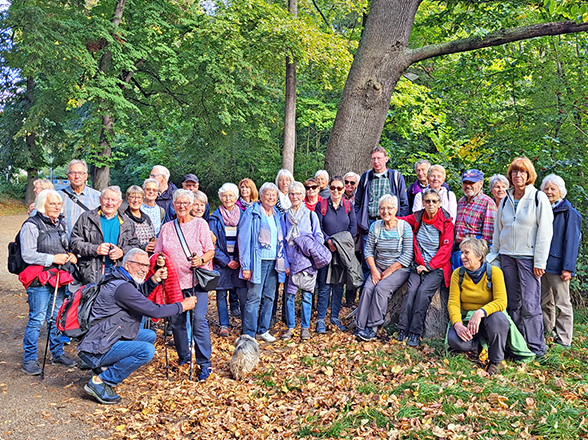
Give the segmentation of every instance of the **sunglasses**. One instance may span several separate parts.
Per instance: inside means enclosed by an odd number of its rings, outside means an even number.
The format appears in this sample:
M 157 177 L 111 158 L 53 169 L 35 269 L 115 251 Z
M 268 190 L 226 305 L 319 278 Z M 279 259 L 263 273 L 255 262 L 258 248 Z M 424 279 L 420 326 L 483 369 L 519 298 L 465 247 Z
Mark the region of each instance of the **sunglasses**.
M 343 191 L 344 189 L 344 187 L 336 186 L 332 185 L 331 187 L 330 185 L 330 190 L 335 191 Z
M 424 198 L 423 203 L 428 204 L 435 204 L 439 203 L 440 200 L 436 199 L 425 199 Z
M 344 182 L 346 185 L 350 185 L 355 186 L 356 184 L 356 182 L 354 181 L 345 180 Z
M 305 189 L 308 190 L 316 190 L 318 187 L 318 185 L 313 185 L 311 186 L 305 186 Z

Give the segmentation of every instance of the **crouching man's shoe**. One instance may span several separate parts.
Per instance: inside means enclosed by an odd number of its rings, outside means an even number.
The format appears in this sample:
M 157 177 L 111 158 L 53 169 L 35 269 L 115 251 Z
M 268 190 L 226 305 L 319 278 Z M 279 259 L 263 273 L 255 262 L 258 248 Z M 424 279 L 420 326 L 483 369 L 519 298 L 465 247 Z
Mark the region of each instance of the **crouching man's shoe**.
M 115 404 L 121 401 L 121 397 L 115 393 L 111 386 L 103 382 L 101 383 L 96 383 L 94 379 L 98 376 L 93 376 L 90 380 L 84 387 L 85 391 L 99 402 L 103 404 Z

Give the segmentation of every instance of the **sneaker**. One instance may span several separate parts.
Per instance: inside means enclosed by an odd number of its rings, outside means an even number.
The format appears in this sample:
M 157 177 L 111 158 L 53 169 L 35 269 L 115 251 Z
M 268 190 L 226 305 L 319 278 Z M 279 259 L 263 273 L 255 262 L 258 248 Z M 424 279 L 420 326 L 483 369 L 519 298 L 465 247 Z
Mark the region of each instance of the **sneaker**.
M 335 319 L 331 318 L 330 320 L 331 324 L 332 324 L 338 328 L 339 330 L 344 332 L 346 329 L 342 324 L 340 320 L 339 319 Z
M 301 338 L 302 340 L 306 340 L 310 339 L 310 332 L 308 328 L 305 328 L 301 329 Z
M 228 327 L 224 326 L 221 326 L 220 328 L 219 335 L 222 337 L 229 337 L 229 332 Z
M 397 338 L 396 338 L 398 342 L 402 342 L 407 339 L 407 335 L 405 331 L 401 330 L 399 330 L 398 333 Z
M 360 339 L 364 341 L 369 341 L 375 338 L 377 331 L 375 328 L 369 328 L 368 326 L 368 328 L 358 331 L 357 336 Z
M 68 367 L 72 367 L 77 365 L 76 361 L 68 357 L 64 354 L 61 355 L 57 357 L 53 357 L 52 362 L 53 365 L 62 365 Z
M 258 334 L 258 338 L 266 342 L 271 343 L 277 340 L 276 339 L 276 338 L 269 333 L 269 331 L 266 332 L 262 334 Z
M 34 361 L 23 362 L 21 366 L 21 371 L 22 371 L 26 374 L 31 376 L 40 375 L 42 371 L 41 367 L 39 365 L 37 360 L 32 360 Z
M 97 383 L 94 381 L 96 376 L 93 376 L 88 383 L 84 386 L 84 390 L 90 395 L 103 404 L 115 404 L 121 401 L 121 397 L 115 393 L 115 391 L 107 384 L 103 382 L 101 383 Z
M 320 334 L 324 334 L 326 333 L 326 329 L 324 320 L 320 319 L 322 320 L 318 320 L 316 326 L 316 332 Z
M 288 328 L 284 334 L 280 337 L 284 340 L 288 340 L 292 338 L 293 336 L 293 330 L 289 328 Z
M 409 346 L 413 347 L 417 347 L 420 343 L 420 335 L 414 333 L 410 333 L 408 337 L 407 344 Z
M 486 370 L 486 371 L 490 377 L 498 373 L 502 370 L 502 365 L 501 363 L 495 364 L 497 363 L 489 363 L 489 364 Z
M 60 340 L 64 345 L 69 345 L 72 339 L 66 336 L 62 336 L 61 335 Z
M 207 380 L 210 375 L 212 371 L 210 367 L 201 367 L 201 371 L 198 377 L 198 381 L 201 382 L 203 382 Z

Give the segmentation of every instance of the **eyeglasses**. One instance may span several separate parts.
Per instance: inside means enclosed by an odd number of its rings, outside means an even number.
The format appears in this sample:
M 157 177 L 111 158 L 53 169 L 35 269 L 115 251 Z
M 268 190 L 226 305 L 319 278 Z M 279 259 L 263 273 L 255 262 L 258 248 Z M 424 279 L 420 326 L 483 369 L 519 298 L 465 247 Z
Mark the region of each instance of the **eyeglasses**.
M 302 197 L 302 193 L 297 192 L 295 193 L 291 192 L 290 191 L 289 196 L 296 197 Z
M 191 202 L 181 202 L 177 201 L 173 203 L 177 206 L 188 206 L 192 204 Z
M 425 204 L 435 204 L 439 203 L 440 200 L 438 199 L 424 199 L 423 202 Z
M 331 185 L 330 188 L 330 190 L 335 191 L 343 191 L 344 189 L 344 187 L 342 187 Z
M 514 170 L 510 172 L 512 173 L 510 174 L 520 175 L 527 174 L 527 171 L 521 170 Z
M 87 174 L 87 172 L 75 172 L 71 171 L 67 173 L 67 175 L 74 176 L 83 176 Z
M 127 200 L 131 201 L 129 200 L 142 200 L 144 197 L 140 195 L 135 195 L 133 196 L 129 196 L 128 195 Z
M 305 186 L 305 189 L 308 190 L 316 190 L 318 187 L 318 185 L 313 185 L 311 186 Z
M 141 263 L 133 260 L 129 260 L 129 263 L 133 263 L 138 265 L 142 268 L 145 269 L 149 269 L 150 267 L 150 265 L 146 263 Z
M 155 178 L 159 176 L 163 176 L 163 174 L 150 174 L 151 179 L 152 178 Z
M 356 184 L 356 182 L 354 181 L 345 180 L 344 182 L 346 185 L 350 185 L 355 186 Z

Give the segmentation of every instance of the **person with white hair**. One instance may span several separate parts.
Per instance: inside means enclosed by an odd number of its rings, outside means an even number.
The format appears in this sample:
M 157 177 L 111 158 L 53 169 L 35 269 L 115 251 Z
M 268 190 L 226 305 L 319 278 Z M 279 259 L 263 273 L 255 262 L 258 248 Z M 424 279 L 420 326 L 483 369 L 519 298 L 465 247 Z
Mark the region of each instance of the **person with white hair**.
M 569 288 L 570 280 L 575 275 L 576 263 L 580 246 L 582 217 L 578 211 L 574 209 L 566 198 L 567 192 L 564 179 L 554 174 L 550 174 L 543 179 L 540 189 L 546 194 L 553 209 L 553 236 L 546 268 L 541 278 L 541 304 L 543 315 L 544 331 L 549 335 L 553 335 L 555 343 L 567 348 L 571 345 L 573 333 L 573 309 L 570 299 Z
M 318 181 L 319 185 L 319 196 L 323 198 L 327 198 L 330 196 L 330 192 L 328 188 L 329 180 L 329 173 L 325 170 L 318 170 L 315 174 L 314 178 Z
M 140 244 L 136 236 L 134 222 L 117 211 L 122 203 L 122 194 L 118 186 L 110 186 L 102 190 L 100 197 L 100 206 L 82 214 L 74 226 L 71 236 L 71 247 L 73 252 L 79 256 L 78 263 L 78 269 L 81 276 L 82 284 L 95 283 L 99 282 L 110 267 L 120 264 L 125 253 L 134 248 L 139 248 Z
M 348 172 L 343 176 L 345 188 L 342 198 L 350 201 L 355 203 L 355 195 L 357 187 L 360 177 L 357 173 L 353 172 Z
M 31 283 L 26 285 L 29 308 L 29 319 L 24 334 L 23 342 L 24 354 L 21 370 L 27 375 L 38 375 L 42 373 L 37 358 L 37 348 L 40 331 L 45 320 L 55 320 L 59 309 L 65 297 L 64 277 L 60 276 L 60 286 L 56 292 L 54 315 L 50 317 L 53 301 L 54 287 L 48 282 L 42 284 L 39 278 L 41 272 L 57 268 L 71 273 L 78 258 L 70 251 L 69 243 L 61 214 L 63 203 L 61 194 L 55 190 L 47 189 L 42 191 L 37 195 L 35 203 L 36 214 L 28 218 L 20 230 L 21 254 L 24 261 L 28 266 L 19 279 L 24 280 L 23 274 L 30 273 Z M 54 364 L 59 364 L 69 367 L 77 363 L 66 356 L 63 349 L 63 343 L 57 335 L 56 326 L 52 325 L 50 339 L 50 347 Z M 37 275 L 32 274 L 36 269 Z
M 276 204 L 276 209 L 282 213 L 286 212 L 291 207 L 291 203 L 288 197 L 288 189 L 290 184 L 294 181 L 294 177 L 290 171 L 286 169 L 281 169 L 278 173 L 276 177 L 275 183 L 279 190 L 278 196 L 278 200 Z
M 409 212 L 412 213 L 414 201 L 416 194 L 421 193 L 429 185 L 427 176 L 431 163 L 425 159 L 421 159 L 416 162 L 414 166 L 415 172 L 417 178 L 414 183 L 407 188 L 407 194 L 409 206 Z
M 172 201 L 173 193 L 178 189 L 173 182 L 170 182 L 170 171 L 165 166 L 161 165 L 155 165 L 152 169 L 150 174 L 150 178 L 156 179 L 159 184 L 159 193 L 156 202 L 159 206 L 166 210 L 168 206 Z

